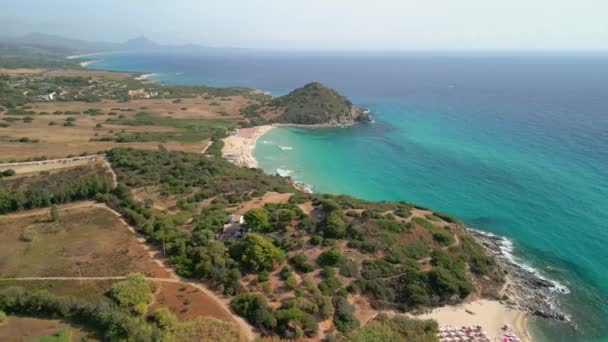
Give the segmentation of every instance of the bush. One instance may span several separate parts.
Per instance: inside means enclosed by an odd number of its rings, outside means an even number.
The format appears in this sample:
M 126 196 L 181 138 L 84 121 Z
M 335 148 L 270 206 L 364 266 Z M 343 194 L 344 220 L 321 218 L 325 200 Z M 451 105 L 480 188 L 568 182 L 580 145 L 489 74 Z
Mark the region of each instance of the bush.
M 317 259 L 317 264 L 321 266 L 333 266 L 337 265 L 340 261 L 342 257 L 342 253 L 340 249 L 336 247 L 335 247 L 321 253 Z
M 281 269 L 280 274 L 279 274 L 281 279 L 285 281 L 288 277 L 289 278 L 292 274 L 288 267 L 285 267 Z
M 347 277 L 353 277 L 357 276 L 358 272 L 358 267 L 356 263 L 354 261 L 350 260 L 342 260 L 339 265 L 340 273 L 342 276 Z
M 152 302 L 153 298 L 152 289 L 151 285 L 142 274 L 136 273 L 130 273 L 125 280 L 113 284 L 109 293 L 109 295 L 119 306 L 130 310 L 138 314 L 143 315 L 147 308 L 148 304 Z
M 257 277 L 258 281 L 258 282 L 262 283 L 267 281 L 269 279 L 269 275 L 268 271 L 264 271 L 266 270 L 259 272 Z
M 411 216 L 411 211 L 406 207 L 401 207 L 394 211 L 394 214 L 398 216 L 403 218 L 407 218 Z
M 7 316 L 4 311 L 0 310 L 0 324 L 2 324 L 7 320 Z
M 32 242 L 34 239 L 34 233 L 28 230 L 24 230 L 20 236 L 20 240 L 24 242 Z
M 253 208 L 246 212 L 244 216 L 244 221 L 243 226 L 248 229 L 251 229 L 255 231 L 266 231 L 270 226 L 269 220 L 268 213 L 264 208 Z
M 175 314 L 174 314 L 169 310 L 165 308 L 160 308 L 155 310 L 152 316 L 152 321 L 161 329 L 167 331 L 173 331 L 176 327 L 178 323 L 178 319 Z
M 444 246 L 448 246 L 454 243 L 454 238 L 452 234 L 448 232 L 437 231 L 432 234 L 433 240 L 439 244 Z
M 242 294 L 234 298 L 231 302 L 231 308 L 239 315 L 247 319 L 254 326 L 262 328 L 271 329 L 276 326 L 276 322 L 274 314 L 271 308 L 267 305 L 266 300 L 263 296 L 259 295 Z
M 345 334 L 347 334 L 353 330 L 359 327 L 360 323 L 354 315 L 354 309 L 350 303 L 344 298 L 340 296 L 336 296 L 338 297 L 334 297 L 333 302 L 335 309 L 334 317 L 333 321 L 336 329 Z
M 293 290 L 294 289 L 298 286 L 298 283 L 296 279 L 293 275 L 290 275 L 285 281 L 285 285 L 286 283 L 287 287 Z
M 313 271 L 314 270 L 314 266 L 308 263 L 305 255 L 301 253 L 296 253 L 291 259 L 292 263 L 295 265 L 297 270 L 303 273 L 308 273 Z
M 323 241 L 323 237 L 322 237 L 318 235 L 315 235 L 310 239 L 310 243 L 313 245 L 320 245 Z
M 343 238 L 346 232 L 345 225 L 341 212 L 338 210 L 333 210 L 327 214 L 323 222 L 323 231 L 324 237 L 329 238 Z
M 418 260 L 428 256 L 430 251 L 430 247 L 423 241 L 413 241 L 409 242 L 402 246 L 396 247 L 390 251 L 386 258 L 389 262 L 397 264 L 402 263 L 407 259 L 413 259 Z
M 245 267 L 251 270 L 259 272 L 264 270 L 269 271 L 274 269 L 275 265 L 283 262 L 285 257 L 284 252 L 275 246 L 269 241 L 262 236 L 254 233 L 250 233 L 245 236 L 242 243 L 235 245 L 231 250 L 231 254 L 238 260 L 240 260 Z
M 333 268 L 329 267 L 324 267 L 320 274 L 324 279 L 318 284 L 318 288 L 322 294 L 327 295 L 331 295 L 342 285 L 338 278 L 335 275 Z
M 17 173 L 12 169 L 9 169 L 2 171 L 1 174 L 2 177 L 8 177 L 13 176 Z
M 52 222 L 54 222 L 58 221 L 59 217 L 59 214 L 58 209 L 56 205 L 52 205 L 50 211 L 50 218 Z
M 285 337 L 290 338 L 302 337 L 304 334 L 309 337 L 312 337 L 316 335 L 318 328 L 318 324 L 315 318 L 311 315 L 297 308 L 290 308 L 278 310 L 276 314 L 277 322 L 277 329 L 280 334 Z

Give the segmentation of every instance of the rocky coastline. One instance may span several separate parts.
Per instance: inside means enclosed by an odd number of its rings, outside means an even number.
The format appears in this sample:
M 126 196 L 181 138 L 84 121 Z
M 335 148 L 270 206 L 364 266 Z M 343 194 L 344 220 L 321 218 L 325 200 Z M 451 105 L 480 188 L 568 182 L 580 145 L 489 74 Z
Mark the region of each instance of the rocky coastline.
M 570 322 L 570 318 L 559 306 L 556 301 L 556 293 L 568 291 L 560 287 L 555 283 L 550 281 L 514 261 L 512 256 L 508 247 L 510 243 L 506 238 L 492 234 L 472 229 L 467 229 L 486 250 L 488 254 L 493 255 L 501 268 L 506 272 L 507 278 L 507 284 L 504 294 L 509 299 L 503 299 L 502 302 L 513 309 L 517 309 L 542 318 L 564 322 Z

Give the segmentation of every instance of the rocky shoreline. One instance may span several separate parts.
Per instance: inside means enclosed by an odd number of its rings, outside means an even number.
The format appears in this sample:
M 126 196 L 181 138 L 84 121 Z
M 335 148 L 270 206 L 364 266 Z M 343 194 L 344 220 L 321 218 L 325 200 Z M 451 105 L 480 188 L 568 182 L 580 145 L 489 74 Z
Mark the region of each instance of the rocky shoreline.
M 489 254 L 494 256 L 497 262 L 503 270 L 507 272 L 508 284 L 504 294 L 509 298 L 502 301 L 511 308 L 527 312 L 532 315 L 548 319 L 564 322 L 570 322 L 570 318 L 566 313 L 561 310 L 556 301 L 556 293 L 567 291 L 562 289 L 555 283 L 543 278 L 534 272 L 516 263 L 513 259 L 507 247 L 509 242 L 506 238 L 472 229 L 467 229 L 485 249 Z

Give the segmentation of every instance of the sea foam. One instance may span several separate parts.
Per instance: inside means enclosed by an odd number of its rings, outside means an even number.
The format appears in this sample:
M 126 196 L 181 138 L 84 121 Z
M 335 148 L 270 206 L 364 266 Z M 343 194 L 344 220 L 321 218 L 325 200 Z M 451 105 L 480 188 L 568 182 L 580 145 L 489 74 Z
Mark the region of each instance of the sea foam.
M 287 177 L 291 175 L 294 171 L 287 169 L 277 168 L 276 170 L 277 174 L 278 174 L 283 177 Z

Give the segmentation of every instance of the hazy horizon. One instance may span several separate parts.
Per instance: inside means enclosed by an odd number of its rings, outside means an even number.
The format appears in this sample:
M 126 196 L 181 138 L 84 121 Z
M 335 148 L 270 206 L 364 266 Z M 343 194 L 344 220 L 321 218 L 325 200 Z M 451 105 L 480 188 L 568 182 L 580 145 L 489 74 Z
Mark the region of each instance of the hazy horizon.
M 3 36 L 15 36 L 36 32 L 92 41 L 122 42 L 132 37 L 142 35 L 164 44 L 197 44 L 214 47 L 229 47 L 267 49 L 403 51 L 455 50 L 476 51 L 512 50 L 531 51 L 572 51 L 608 49 L 608 24 L 604 13 L 608 13 L 608 2 L 599 0 L 586 0 L 575 2 L 567 0 L 515 0 L 504 2 L 481 0 L 464 0 L 457 2 L 434 0 L 422 2 L 406 0 L 349 1 L 343 0 L 325 1 L 315 0 L 299 3 L 276 0 L 229 0 L 220 2 L 185 0 L 171 3 L 157 0 L 124 2 L 116 0 L 93 2 L 58 0 L 51 2 L 35 0 L 18 3 L 5 4 L 0 19 L 3 23 Z

